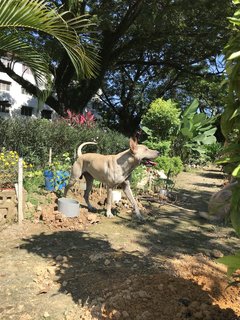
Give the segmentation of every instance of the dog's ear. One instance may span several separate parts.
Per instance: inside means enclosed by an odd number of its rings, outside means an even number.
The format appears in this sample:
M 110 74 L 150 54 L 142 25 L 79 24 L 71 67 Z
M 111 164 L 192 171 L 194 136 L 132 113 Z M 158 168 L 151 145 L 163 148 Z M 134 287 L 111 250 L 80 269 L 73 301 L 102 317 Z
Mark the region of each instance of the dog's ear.
M 132 137 L 131 139 L 130 137 L 130 149 L 133 154 L 135 154 L 137 151 L 137 144 L 138 146 L 137 138 L 136 137 Z

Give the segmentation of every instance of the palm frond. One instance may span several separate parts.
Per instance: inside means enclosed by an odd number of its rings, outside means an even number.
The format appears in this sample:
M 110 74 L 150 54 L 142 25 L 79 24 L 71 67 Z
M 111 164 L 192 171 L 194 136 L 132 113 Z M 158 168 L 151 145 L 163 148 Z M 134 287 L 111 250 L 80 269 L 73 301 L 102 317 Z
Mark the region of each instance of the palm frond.
M 0 29 L 15 29 L 22 28 L 41 31 L 50 35 L 57 39 L 66 50 L 74 66 L 79 77 L 91 77 L 96 75 L 97 69 L 97 56 L 91 46 L 86 50 L 80 40 L 79 35 L 80 30 L 87 30 L 92 24 L 86 16 L 80 16 L 69 20 L 65 19 L 67 12 L 59 13 L 54 9 L 49 8 L 46 0 L 0 0 Z
M 48 61 L 43 54 L 41 54 L 32 48 L 32 46 L 20 41 L 18 36 L 15 32 L 10 34 L 0 34 L 0 51 L 3 52 L 3 55 L 7 55 L 11 51 L 11 55 L 15 62 L 19 61 L 28 66 L 31 70 L 35 79 L 36 84 L 38 89 L 38 97 L 44 100 L 50 92 L 52 87 L 52 83 L 51 74 L 49 70 L 49 65 Z

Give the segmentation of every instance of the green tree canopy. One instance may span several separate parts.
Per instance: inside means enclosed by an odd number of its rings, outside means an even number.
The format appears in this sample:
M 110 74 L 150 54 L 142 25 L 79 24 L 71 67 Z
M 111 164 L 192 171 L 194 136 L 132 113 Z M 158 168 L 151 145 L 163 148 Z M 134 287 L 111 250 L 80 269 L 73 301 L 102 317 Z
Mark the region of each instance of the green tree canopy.
M 180 122 L 180 111 L 176 104 L 170 99 L 166 101 L 160 98 L 158 98 L 150 104 L 150 107 L 142 119 L 142 125 L 145 126 L 152 131 L 154 136 L 158 139 L 165 140 L 169 139 L 172 135 L 176 133 L 179 128 Z
M 226 17 L 232 14 L 231 0 L 201 0 L 197 1 L 181 0 L 177 1 L 167 0 L 137 0 L 101 1 L 87 0 L 83 1 L 71 0 L 56 0 L 51 2 L 64 11 L 68 11 L 70 17 L 88 13 L 92 20 L 98 26 L 94 29 L 98 43 L 98 54 L 100 58 L 99 72 L 95 78 L 87 79 L 77 79 L 71 59 L 52 37 L 40 34 L 38 38 L 34 37 L 27 39 L 28 43 L 32 41 L 37 49 L 43 49 L 51 57 L 56 96 L 49 96 L 47 103 L 58 112 L 64 107 L 82 111 L 101 87 L 103 93 L 100 97 L 100 101 L 94 103 L 94 107 L 102 114 L 107 125 L 113 125 L 122 131 L 129 134 L 136 129 L 148 107 L 151 101 L 159 97 L 169 98 L 181 95 L 185 97 L 191 95 L 193 88 L 197 92 L 198 84 L 203 78 L 210 84 L 212 77 L 217 82 L 221 82 L 220 75 L 215 71 L 211 71 L 210 67 L 218 64 L 217 56 L 221 54 L 221 50 L 228 37 L 227 21 Z M 86 36 L 84 44 L 92 44 L 91 40 Z M 216 99 L 212 99 L 208 103 L 214 106 Z M 207 89 L 204 96 L 212 96 L 207 94 Z M 211 88 L 207 84 L 204 88 Z

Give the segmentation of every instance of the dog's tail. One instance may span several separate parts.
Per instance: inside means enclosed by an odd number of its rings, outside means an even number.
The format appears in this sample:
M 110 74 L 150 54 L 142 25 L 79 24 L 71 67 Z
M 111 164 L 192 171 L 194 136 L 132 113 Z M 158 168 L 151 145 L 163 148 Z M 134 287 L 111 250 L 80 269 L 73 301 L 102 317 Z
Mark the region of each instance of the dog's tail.
M 96 145 L 98 143 L 94 142 L 87 142 L 83 143 L 78 147 L 77 154 L 78 158 L 82 153 L 82 149 L 85 145 L 92 144 Z

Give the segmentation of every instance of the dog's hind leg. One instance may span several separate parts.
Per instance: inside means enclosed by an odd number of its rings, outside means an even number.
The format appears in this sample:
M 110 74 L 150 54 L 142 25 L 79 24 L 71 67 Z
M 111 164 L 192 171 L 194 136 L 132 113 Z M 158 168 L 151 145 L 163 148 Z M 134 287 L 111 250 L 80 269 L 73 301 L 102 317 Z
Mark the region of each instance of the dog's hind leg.
M 89 211 L 95 212 L 98 210 L 92 206 L 89 200 L 89 196 L 92 189 L 93 184 L 93 180 L 94 180 L 92 176 L 88 173 L 86 172 L 82 175 L 84 175 L 86 182 L 86 189 L 84 193 L 84 199 L 88 207 Z
M 80 165 L 76 162 L 75 162 L 72 168 L 70 178 L 68 184 L 65 188 L 64 193 L 64 197 L 66 197 L 68 192 L 70 189 L 70 188 L 74 186 L 74 185 L 81 175 L 82 174 Z
M 130 182 L 131 181 L 127 180 L 125 181 L 124 181 L 121 185 L 124 192 L 134 208 L 134 210 L 138 219 L 142 220 L 144 219 L 139 210 L 136 200 L 135 200 L 130 187 Z

